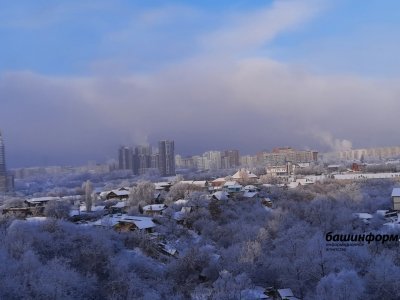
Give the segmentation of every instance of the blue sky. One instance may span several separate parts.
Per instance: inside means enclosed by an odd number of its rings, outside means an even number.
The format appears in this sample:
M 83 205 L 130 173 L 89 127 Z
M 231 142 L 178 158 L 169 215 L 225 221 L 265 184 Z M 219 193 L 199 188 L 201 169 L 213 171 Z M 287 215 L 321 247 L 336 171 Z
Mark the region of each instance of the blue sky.
M 210 149 L 238 148 L 244 153 L 254 153 L 260 149 L 284 145 L 333 151 L 342 145 L 361 147 L 395 144 L 395 124 L 389 121 L 399 109 L 398 91 L 400 41 L 398 35 L 400 1 L 295 0 L 266 1 L 0 1 L 0 125 L 6 138 L 10 166 L 81 163 L 93 159 L 101 161 L 114 157 L 119 144 L 155 143 L 159 138 L 175 138 L 178 152 L 185 154 L 194 154 Z M 235 123 L 245 124 L 238 128 Z
M 95 66 L 111 62 L 125 64 L 128 56 L 130 62 L 124 71 L 139 71 L 165 64 L 196 54 L 200 47 L 196 38 L 223 25 L 231 16 L 235 16 L 272 5 L 272 1 L 158 1 L 1 1 L 0 24 L 0 35 L 5 46 L 0 48 L 0 68 L 5 71 L 28 70 L 42 74 L 59 75 L 91 74 L 97 70 Z M 398 75 L 399 65 L 395 59 L 400 47 L 399 37 L 396 33 L 400 20 L 397 16 L 400 6 L 399 1 L 322 1 L 315 1 L 319 7 L 319 11 L 303 23 L 283 33 L 254 52 L 260 55 L 265 55 L 281 61 L 305 65 L 309 68 L 321 72 L 336 72 L 357 73 L 368 76 L 379 76 Z

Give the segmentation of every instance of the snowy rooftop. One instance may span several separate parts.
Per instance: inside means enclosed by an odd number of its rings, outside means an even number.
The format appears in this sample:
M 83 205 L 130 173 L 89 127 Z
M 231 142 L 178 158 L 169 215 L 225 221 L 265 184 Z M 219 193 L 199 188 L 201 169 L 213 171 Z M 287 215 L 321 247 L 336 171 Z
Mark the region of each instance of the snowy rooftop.
M 226 192 L 222 191 L 218 191 L 212 194 L 212 196 L 213 196 L 218 200 L 228 200 L 229 196 L 230 195 Z
M 221 177 L 222 178 L 218 178 L 212 181 L 213 182 L 217 183 L 218 182 L 224 182 L 227 180 L 225 178 Z
M 244 188 L 244 190 L 250 191 L 251 190 L 257 190 L 257 188 L 253 185 L 246 185 Z
M 394 197 L 400 197 L 400 188 L 393 188 L 391 196 Z
M 277 291 L 279 295 L 282 299 L 287 299 L 285 298 L 292 300 L 294 300 L 299 299 L 295 297 L 291 289 L 289 288 L 285 288 L 287 289 L 278 289 Z
M 256 178 L 259 178 L 255 174 L 247 170 L 238 170 L 232 177 L 232 178 L 237 179 Z
M 114 208 L 122 208 L 126 207 L 126 202 L 121 201 L 121 202 L 116 203 L 116 204 L 110 207 Z
M 43 202 L 54 201 L 61 200 L 61 198 L 59 197 L 42 197 L 38 198 L 34 198 L 25 200 L 30 203 L 39 203 Z
M 63 200 L 70 200 L 75 201 L 80 200 L 82 199 L 82 195 L 71 195 L 69 196 L 64 196 L 60 198 Z
M 384 217 L 387 211 L 388 213 L 388 210 L 378 210 L 375 212 L 379 215 Z
M 91 209 L 92 213 L 93 212 L 101 211 L 105 209 L 105 206 L 92 206 Z M 86 212 L 86 205 L 81 205 L 79 209 L 82 212 Z
M 154 228 L 157 225 L 151 220 L 153 219 L 148 217 L 134 216 L 129 216 L 125 214 L 120 214 L 122 215 L 109 215 L 104 217 L 97 221 L 92 223 L 92 225 L 99 226 L 111 227 L 121 222 L 134 224 L 140 229 Z
M 206 187 L 207 185 L 207 181 L 193 181 L 187 180 L 185 181 L 181 181 L 178 183 L 187 184 L 191 184 L 196 185 L 202 187 Z
M 26 221 L 31 222 L 41 222 L 46 221 L 50 218 L 44 217 L 28 217 L 27 216 Z
M 113 190 L 110 192 L 112 192 L 118 196 L 127 196 L 131 193 L 129 191 L 125 190 Z
M 367 219 L 365 220 L 371 219 L 374 217 L 371 214 L 367 213 L 353 213 L 353 216 L 357 217 L 361 219 Z
M 235 181 L 228 181 L 223 185 L 226 187 L 240 187 L 242 186 Z
M 150 205 L 147 205 L 143 207 L 143 210 L 146 211 L 161 211 L 167 208 L 165 204 L 154 204 Z
M 166 188 L 166 187 L 170 187 L 171 186 L 171 182 L 158 182 L 154 183 L 155 185 L 155 189 L 158 190 L 162 190 Z
M 131 216 L 133 217 L 129 216 L 121 220 L 121 222 L 127 222 L 134 223 L 139 229 L 143 229 L 152 228 L 156 226 L 156 225 L 152 220 L 151 218 L 145 217 Z
M 300 178 L 296 180 L 296 182 L 301 184 L 302 185 L 313 184 L 314 182 L 315 181 L 310 178 Z
M 253 192 L 245 191 L 243 195 L 243 197 L 248 198 L 254 198 L 257 194 L 258 196 L 258 192 Z

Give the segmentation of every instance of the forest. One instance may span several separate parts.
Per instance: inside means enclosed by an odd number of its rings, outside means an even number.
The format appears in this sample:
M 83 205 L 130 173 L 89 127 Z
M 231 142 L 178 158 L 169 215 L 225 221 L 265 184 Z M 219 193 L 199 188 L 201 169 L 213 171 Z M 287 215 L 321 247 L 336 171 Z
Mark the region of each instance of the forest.
M 155 216 L 156 227 L 153 234 L 140 231 L 117 232 L 112 229 L 74 224 L 68 221 L 62 213 L 44 221 L 27 221 L 3 215 L 0 221 L 0 299 L 254 299 L 245 292 L 256 287 L 290 288 L 296 297 L 303 299 L 397 299 L 400 288 L 400 250 L 398 241 L 364 243 L 355 247 L 348 247 L 341 251 L 327 251 L 326 235 L 330 232 L 341 234 L 399 234 L 399 230 L 383 225 L 387 221 L 375 211 L 391 208 L 390 195 L 393 187 L 400 183 L 392 180 L 328 181 L 292 189 L 272 186 L 262 188 L 259 195 L 270 198 L 274 207 L 266 208 L 259 199 L 245 199 L 238 195 L 224 201 L 212 199 L 204 192 L 190 186 L 173 187 L 165 196 L 165 202 L 168 206 L 162 216 Z M 175 202 L 184 197 L 192 208 L 184 224 L 177 223 L 173 216 L 183 206 Z M 140 214 L 140 209 L 135 209 L 146 192 L 136 189 L 130 197 L 131 214 Z M 166 255 L 156 250 L 159 237 L 178 251 L 178 255 Z M 372 214 L 373 218 L 367 222 L 353 215 L 360 212 Z M 142 187 L 152 185 L 143 182 Z

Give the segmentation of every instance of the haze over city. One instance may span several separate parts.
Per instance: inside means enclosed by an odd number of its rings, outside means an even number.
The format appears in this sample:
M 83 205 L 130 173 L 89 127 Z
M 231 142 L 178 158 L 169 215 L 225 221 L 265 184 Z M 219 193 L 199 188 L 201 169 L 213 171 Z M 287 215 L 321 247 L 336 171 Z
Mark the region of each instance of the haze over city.
M 397 115 L 400 110 L 399 91 L 399 41 L 396 33 L 400 22 L 396 15 L 400 7 L 400 3 L 369 1 L 361 4 L 339 1 L 255 1 L 250 4 L 244 1 L 173 1 L 119 2 L 103 1 L 15 2 L 3 2 L 0 14 L 0 33 L 3 45 L 0 49 L 0 127 L 7 145 L 7 158 L 9 167 L 82 163 L 93 159 L 101 161 L 115 157 L 118 145 L 149 143 L 153 144 L 162 139 L 176 140 L 176 153 L 190 155 L 210 149 L 238 149 L 244 154 L 280 146 L 328 151 L 354 147 L 396 146 Z

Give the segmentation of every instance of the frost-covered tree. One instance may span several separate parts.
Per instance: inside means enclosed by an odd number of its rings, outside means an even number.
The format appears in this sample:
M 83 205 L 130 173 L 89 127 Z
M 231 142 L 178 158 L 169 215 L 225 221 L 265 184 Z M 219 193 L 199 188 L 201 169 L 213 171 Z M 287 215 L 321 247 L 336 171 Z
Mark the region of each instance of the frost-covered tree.
M 50 201 L 46 204 L 44 212 L 45 216 L 50 217 L 52 217 L 60 219 L 67 219 L 69 216 L 71 206 L 69 202 L 65 201 Z
M 194 192 L 190 192 L 190 193 L 186 198 L 188 201 L 187 205 L 195 208 L 206 207 L 208 206 L 211 200 L 210 199 L 209 194 L 203 191 L 202 192 L 196 191 Z
M 276 176 L 268 174 L 266 175 L 261 175 L 259 180 L 260 180 L 261 183 L 266 184 L 281 184 L 285 182 L 285 180 L 283 178 Z
M 262 250 L 261 245 L 259 241 L 255 240 L 256 241 L 247 241 L 243 246 L 239 261 L 243 263 L 254 264 L 256 261 L 260 256 L 262 252 Z
M 86 210 L 88 212 L 90 212 L 92 207 L 92 198 L 93 186 L 89 179 L 83 185 L 82 187 L 84 191 Z
M 200 283 L 200 279 L 199 277 L 204 269 L 208 267 L 210 263 L 210 257 L 208 253 L 199 249 L 195 248 L 188 248 L 184 254 L 180 256 L 177 260 L 170 263 L 167 270 L 168 276 L 178 285 L 182 292 L 188 295 L 193 289 L 196 285 Z
M 203 191 L 203 188 L 197 185 L 186 183 L 177 183 L 171 187 L 166 199 L 166 202 L 169 203 L 180 199 L 184 199 L 188 197 L 193 192 L 199 192 Z
M 364 295 L 365 287 L 363 280 L 359 276 L 354 270 L 344 270 L 338 273 L 332 273 L 321 279 L 316 289 L 315 299 L 334 300 L 363 299 Z
M 0 208 L 17 207 L 23 207 L 24 205 L 24 200 L 23 198 L 13 197 L 5 197 L 1 202 L 1 206 Z
M 141 181 L 134 187 L 131 190 L 129 198 L 129 204 L 131 207 L 135 206 L 135 207 L 139 206 L 137 205 L 142 202 L 146 204 L 150 204 L 154 203 L 155 197 L 154 198 L 155 192 L 155 185 L 152 183 L 148 181 Z
M 386 299 L 391 300 L 398 299 L 400 288 L 400 282 L 395 278 L 400 278 L 400 267 L 394 264 L 391 258 L 386 256 L 378 256 L 373 263 L 374 264 L 368 266 L 368 273 L 366 279 L 367 293 L 370 299 Z
M 251 287 L 251 282 L 246 274 L 240 274 L 234 277 L 228 270 L 222 270 L 219 277 L 213 284 L 213 291 L 210 299 L 230 300 L 228 299 L 241 299 L 242 291 Z

